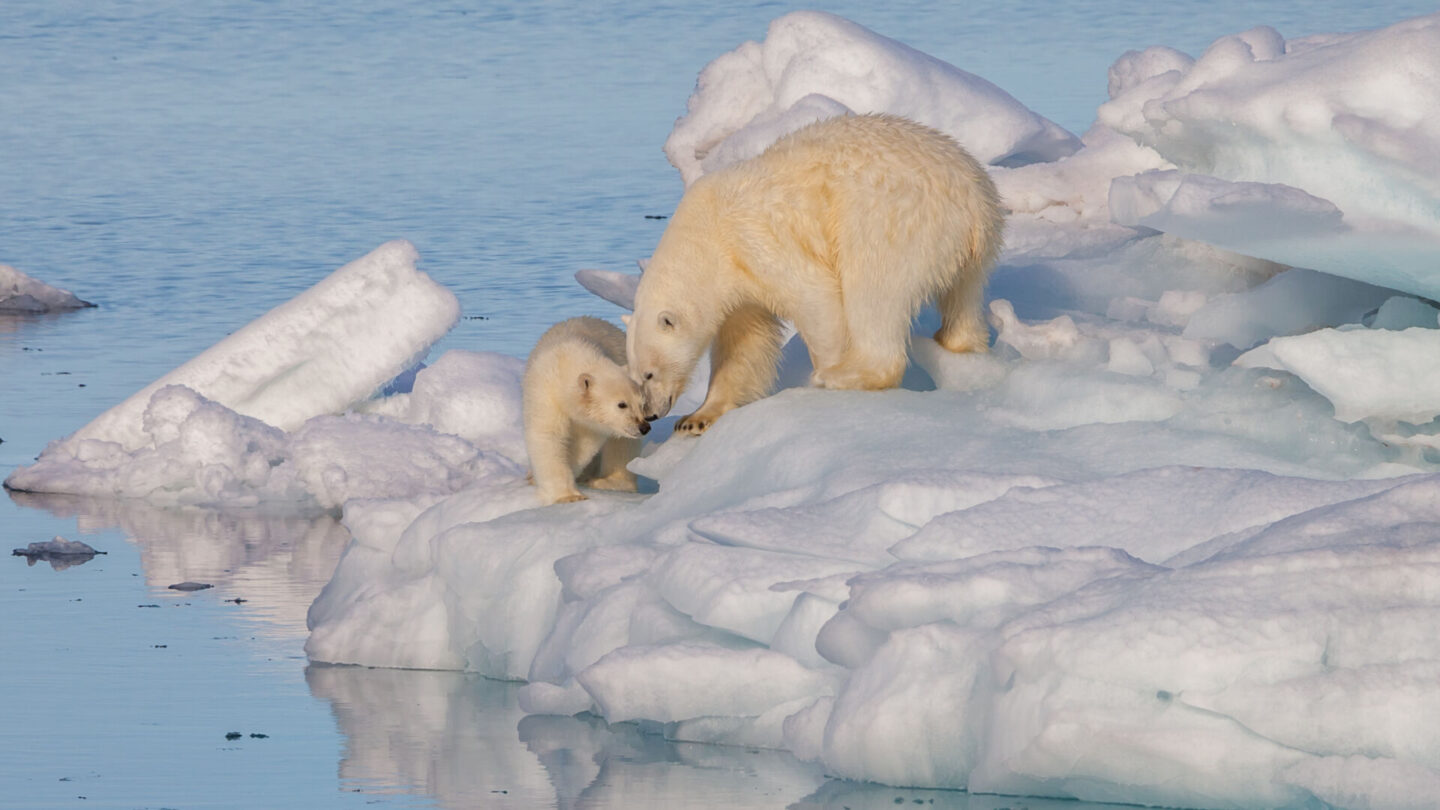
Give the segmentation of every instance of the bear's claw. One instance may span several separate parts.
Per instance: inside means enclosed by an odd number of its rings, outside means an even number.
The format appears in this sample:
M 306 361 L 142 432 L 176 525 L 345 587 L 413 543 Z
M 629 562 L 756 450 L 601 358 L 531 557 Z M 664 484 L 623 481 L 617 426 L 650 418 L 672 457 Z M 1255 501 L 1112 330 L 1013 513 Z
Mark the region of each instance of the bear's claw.
M 713 420 L 704 418 L 697 418 L 694 415 L 684 418 L 678 421 L 675 426 L 676 431 L 693 435 L 701 435 L 713 424 Z

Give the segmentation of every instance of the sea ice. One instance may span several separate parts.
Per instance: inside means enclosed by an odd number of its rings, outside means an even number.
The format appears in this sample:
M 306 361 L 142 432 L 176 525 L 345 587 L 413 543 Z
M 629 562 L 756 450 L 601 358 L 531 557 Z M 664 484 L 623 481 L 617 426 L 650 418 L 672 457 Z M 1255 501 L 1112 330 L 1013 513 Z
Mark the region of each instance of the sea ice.
M 1286 40 L 1266 26 L 1217 40 L 1195 61 L 1166 47 L 1125 55 L 1111 71 L 1111 100 L 1098 109 L 1098 121 L 1155 150 L 1179 170 L 1117 179 L 1111 203 L 1119 221 L 1152 226 L 1251 255 L 1354 278 L 1433 298 L 1440 297 L 1440 271 L 1433 260 L 1440 243 L 1440 117 L 1434 114 L 1440 94 L 1440 15 L 1428 15 L 1372 31 Z
M 104 554 L 108 552 L 99 551 L 83 541 L 71 541 L 57 535 L 51 541 L 32 542 L 25 548 L 14 548 L 11 555 L 25 557 L 28 565 L 32 566 L 37 562 L 45 561 L 50 563 L 54 570 L 63 570 L 88 561 L 98 554 Z
M 293 429 L 314 415 L 336 413 L 374 393 L 411 365 L 458 320 L 459 306 L 456 297 L 414 267 L 419 256 L 409 242 L 393 241 L 333 272 L 309 290 L 260 317 L 104 413 L 59 443 L 73 452 L 88 439 L 116 443 L 126 452 L 146 445 L 144 415 L 155 393 L 166 386 L 182 385 L 223 406 L 283 430 Z
M 992 83 L 837 16 L 817 11 L 798 11 L 772 20 L 763 43 L 749 42 L 715 59 L 703 69 L 687 106 L 687 114 L 677 121 L 664 150 L 687 186 L 704 173 L 758 154 L 777 138 L 809 123 L 840 114 L 886 112 L 908 117 L 952 135 L 982 163 L 1014 165 L 1052 160 L 1074 152 L 1080 144 L 1073 134 L 1033 112 Z
M 1440 668 L 1440 404 L 1436 308 L 1422 296 L 1437 272 L 1401 260 L 1435 230 L 1415 217 L 1369 261 L 1298 271 L 1176 235 L 1191 224 L 1222 244 L 1227 221 L 1256 245 L 1267 223 L 1351 249 L 1434 201 L 1431 149 L 1432 73 L 1421 70 L 1361 104 L 1362 75 L 1395 78 L 1403 60 L 1432 66 L 1437 16 L 1370 33 L 1288 41 L 1265 28 L 1222 39 L 1197 61 L 1165 47 L 1123 55 L 1110 72 L 1113 99 L 1081 146 L 979 81 L 832 15 L 804 12 L 777 19 L 764 44 L 749 43 L 710 64 L 670 142 L 685 178 L 758 147 L 801 118 L 850 108 L 917 114 L 947 106 L 1001 140 L 986 159 L 1052 158 L 993 172 L 1009 206 L 1008 249 L 989 286 L 995 345 L 987 355 L 952 355 L 922 336 L 935 328 L 933 311 L 920 313 L 910 372 L 899 391 L 809 390 L 804 343 L 786 344 L 777 394 L 730 412 L 702 437 L 669 436 L 673 418 L 658 423 L 633 470 L 646 479 L 642 493 L 593 493 L 589 501 L 542 508 L 526 481 L 518 414 L 519 360 L 454 350 L 416 373 L 412 387 L 335 414 L 410 365 L 426 340 L 407 340 L 344 398 L 296 423 L 268 424 L 185 384 L 157 387 L 119 440 L 77 442 L 12 475 L 12 485 L 137 494 L 156 501 L 305 504 L 339 511 L 353 540 L 308 615 L 312 661 L 472 672 L 526 683 L 519 700 L 526 711 L 627 721 L 605 738 L 594 718 L 529 716 L 519 726 L 542 760 L 586 786 L 606 759 L 654 737 L 787 749 L 824 773 L 901 785 L 1202 808 L 1427 807 L 1440 789 L 1435 679 Z M 402 321 L 441 320 L 444 296 L 428 295 L 375 312 L 351 299 L 337 309 Z M 579 281 L 623 307 L 635 276 L 586 271 Z M 389 251 L 408 274 L 414 255 Z M 703 367 L 686 404 L 699 405 Z
M 1236 366 L 1272 368 L 1291 372 L 1334 403 L 1336 418 L 1349 423 L 1367 418 L 1425 424 L 1440 416 L 1440 329 L 1413 327 L 1397 331 L 1385 329 L 1325 329 L 1288 337 L 1276 338 L 1236 359 Z
M 69 310 L 90 307 L 95 305 L 80 299 L 67 290 L 54 287 L 31 277 L 11 266 L 0 263 L 0 314 L 11 313 L 42 313 L 60 310 Z

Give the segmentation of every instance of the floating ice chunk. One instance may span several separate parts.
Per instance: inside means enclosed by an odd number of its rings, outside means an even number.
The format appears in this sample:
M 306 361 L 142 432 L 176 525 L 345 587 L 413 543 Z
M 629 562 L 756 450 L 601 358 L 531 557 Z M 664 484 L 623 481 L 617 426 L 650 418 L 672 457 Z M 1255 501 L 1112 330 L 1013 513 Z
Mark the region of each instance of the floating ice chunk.
M 96 306 L 80 299 L 67 290 L 51 286 L 29 276 L 12 266 L 0 264 L 0 313 L 41 313 L 59 310 L 69 310 Z
M 1335 417 L 1343 422 L 1377 419 L 1423 424 L 1440 415 L 1440 329 L 1411 328 L 1399 331 L 1376 329 L 1324 329 L 1302 335 L 1276 338 L 1238 357 L 1234 364 L 1244 368 L 1270 368 L 1291 372 L 1335 405 Z
M 72 541 L 57 535 L 50 541 L 33 542 L 23 549 L 13 549 L 13 556 L 24 556 L 34 558 L 40 558 L 84 555 L 89 556 L 107 553 L 98 551 L 88 544 L 81 541 Z
M 1080 144 L 1072 134 L 1031 111 L 995 85 L 845 19 L 823 12 L 802 10 L 779 17 L 770 24 L 764 43 L 748 42 L 710 62 L 700 74 L 685 115 L 679 119 L 666 142 L 665 151 L 687 186 L 704 173 L 759 153 L 779 136 L 820 118 L 843 113 L 890 113 L 907 117 L 951 134 L 983 163 L 1014 164 L 1052 160 L 1074 152 Z
M 581 269 L 575 273 L 576 280 L 585 288 L 599 297 L 627 310 L 633 310 L 635 294 L 638 287 L 640 275 L 593 269 Z
M 1360 322 L 1363 316 L 1379 307 L 1395 294 L 1391 289 L 1304 269 L 1297 268 L 1289 270 L 1246 292 L 1217 295 L 1191 316 L 1184 330 L 1184 337 L 1200 340 L 1222 341 L 1240 349 L 1248 349 L 1273 337 L 1299 334 L 1324 327 Z
M 71 541 L 57 535 L 51 541 L 32 542 L 25 548 L 14 548 L 11 555 L 25 557 L 28 565 L 32 566 L 37 562 L 49 562 L 54 570 L 60 571 L 87 562 L 98 554 L 102 555 L 108 552 L 98 551 L 83 541 Z
M 454 325 L 460 311 L 456 297 L 414 267 L 419 255 L 408 242 L 394 240 L 334 272 L 313 287 L 255 320 L 97 417 L 61 443 L 69 448 L 90 438 L 114 442 L 127 452 L 147 444 L 142 417 L 156 391 L 168 385 L 183 385 L 228 408 L 287 431 L 314 415 L 338 412 L 370 395 L 410 366 Z

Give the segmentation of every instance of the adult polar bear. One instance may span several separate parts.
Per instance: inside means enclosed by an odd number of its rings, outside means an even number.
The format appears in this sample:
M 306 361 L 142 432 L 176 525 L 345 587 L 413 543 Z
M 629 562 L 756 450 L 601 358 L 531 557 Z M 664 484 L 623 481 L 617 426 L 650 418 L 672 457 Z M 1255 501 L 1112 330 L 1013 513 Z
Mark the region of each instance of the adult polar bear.
M 676 431 L 700 434 L 725 412 L 767 395 L 775 376 L 782 336 L 781 319 L 792 321 L 807 345 L 813 365 L 812 385 L 843 389 L 882 389 L 896 386 L 903 375 L 912 320 L 925 302 L 938 298 L 942 324 L 934 339 L 951 352 L 986 351 L 989 336 L 982 309 L 985 280 L 1001 248 L 1003 223 L 996 188 L 982 166 L 947 134 L 889 114 L 831 117 L 784 136 L 759 156 L 699 178 L 685 193 L 640 280 L 633 314 L 626 320 L 628 372 L 645 390 L 648 417 L 664 417 L 685 387 L 702 352 L 710 346 L 712 367 L 708 394 L 700 409 L 676 423 Z

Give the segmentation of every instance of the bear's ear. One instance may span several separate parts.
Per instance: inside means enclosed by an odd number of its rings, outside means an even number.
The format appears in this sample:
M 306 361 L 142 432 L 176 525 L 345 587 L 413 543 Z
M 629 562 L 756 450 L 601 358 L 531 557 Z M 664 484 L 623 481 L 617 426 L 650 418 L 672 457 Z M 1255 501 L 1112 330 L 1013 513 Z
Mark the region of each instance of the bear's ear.
M 621 314 L 620 318 L 623 324 L 628 328 L 631 324 L 631 315 L 627 314 Z
M 661 329 L 665 331 L 673 331 L 676 324 L 676 318 L 672 312 L 668 311 L 662 311 L 658 316 L 658 323 Z
M 579 375 L 578 380 L 582 393 L 588 395 L 589 391 L 594 383 L 594 379 L 592 375 L 588 373 L 583 373 Z

